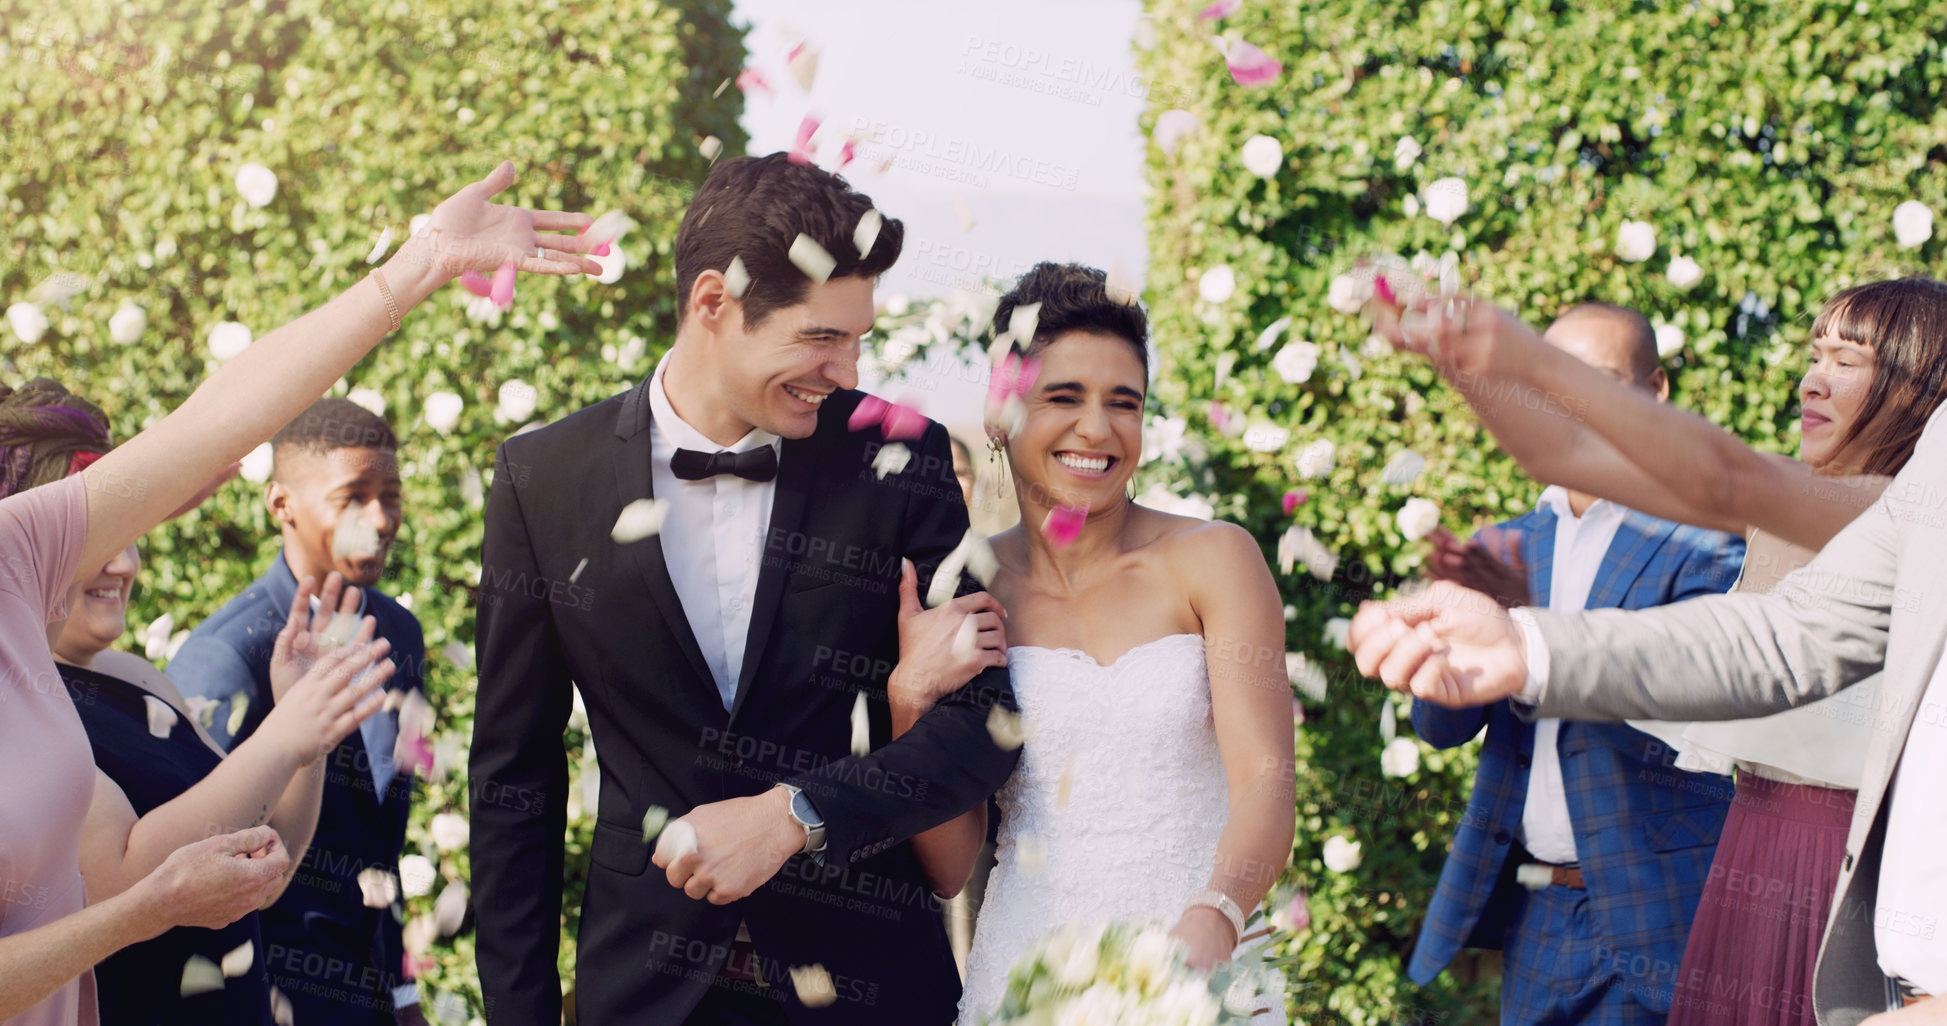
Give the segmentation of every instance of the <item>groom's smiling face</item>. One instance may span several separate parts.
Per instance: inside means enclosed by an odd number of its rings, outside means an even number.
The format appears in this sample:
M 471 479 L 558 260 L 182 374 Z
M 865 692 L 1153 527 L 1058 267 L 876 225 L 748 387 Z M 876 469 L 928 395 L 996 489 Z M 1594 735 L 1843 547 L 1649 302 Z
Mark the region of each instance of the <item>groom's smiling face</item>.
M 874 325 L 873 279 L 847 276 L 810 285 L 802 302 L 773 310 L 755 326 L 744 325 L 740 311 L 725 320 L 727 329 L 714 353 L 723 398 L 739 421 L 786 438 L 807 438 L 816 428 L 820 406 L 836 390 L 857 387 L 861 337 Z

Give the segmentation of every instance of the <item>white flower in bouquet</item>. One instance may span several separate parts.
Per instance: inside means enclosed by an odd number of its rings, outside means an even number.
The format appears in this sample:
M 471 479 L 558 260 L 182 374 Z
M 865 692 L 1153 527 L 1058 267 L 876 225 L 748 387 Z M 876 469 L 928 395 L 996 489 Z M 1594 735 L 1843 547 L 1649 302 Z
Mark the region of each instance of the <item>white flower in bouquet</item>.
M 1403 737 L 1396 737 L 1387 744 L 1381 753 L 1381 769 L 1384 776 L 1396 778 L 1406 777 L 1417 771 L 1420 764 L 1420 752 L 1414 739 Z
M 1896 239 L 1901 248 L 1918 248 L 1932 237 L 1934 214 L 1930 207 L 1916 200 L 1908 200 L 1898 205 L 1893 212 L 1893 225 Z
M 1234 293 L 1236 285 L 1236 277 L 1232 269 L 1224 264 L 1205 270 L 1199 280 L 1199 295 L 1206 302 L 1217 304 L 1227 301 Z
M 1681 328 L 1671 324 L 1657 325 L 1655 331 L 1656 349 L 1659 357 L 1668 358 L 1681 351 L 1685 344 L 1686 338 Z
M 1339 873 L 1346 873 L 1357 869 L 1362 861 L 1362 842 L 1353 841 L 1341 836 L 1333 836 L 1324 842 L 1322 853 L 1323 862 L 1328 870 Z
M 1315 343 L 1301 341 L 1288 344 L 1277 353 L 1272 362 L 1273 368 L 1287 384 L 1302 384 L 1308 382 L 1315 370 L 1319 356 L 1319 348 Z
M 1201 978 L 1180 980 L 1169 987 L 1156 1001 L 1153 1010 L 1153 1021 L 1188 1026 L 1214 1026 L 1219 1022 L 1224 1010 L 1218 999 L 1210 991 Z
M 1101 949 L 1105 934 L 1104 928 L 1098 926 L 1059 936 L 1050 950 L 1049 962 L 1056 982 L 1064 986 L 1080 988 L 1087 985 L 1095 978 L 1100 962 Z
M 1672 286 L 1687 291 L 1699 283 L 1704 275 L 1702 268 L 1695 260 L 1687 256 L 1677 256 L 1672 259 L 1666 273 L 1666 278 Z
M 1437 504 L 1429 500 L 1415 497 L 1408 500 L 1396 515 L 1396 522 L 1407 541 L 1419 541 L 1439 525 L 1440 510 Z
M 1329 473 L 1334 468 L 1336 449 L 1334 443 L 1326 439 L 1319 439 L 1307 445 L 1297 456 L 1295 462 L 1296 468 L 1302 477 L 1309 479 L 1321 477 Z
M 1431 183 L 1426 187 L 1424 211 L 1426 215 L 1446 225 L 1451 225 L 1469 210 L 1469 191 L 1465 181 L 1457 177 L 1445 177 Z
M 1132 983 L 1143 993 L 1154 993 L 1166 985 L 1177 965 L 1176 955 L 1177 944 L 1162 928 L 1153 926 L 1141 931 L 1129 945 L 1124 957 L 1127 972 Z
M 274 199 L 278 189 L 278 179 L 274 172 L 262 165 L 253 162 L 242 165 L 236 174 L 235 183 L 238 192 L 252 208 L 263 208 Z
M 1654 226 L 1645 221 L 1625 220 L 1619 228 L 1614 250 L 1617 257 L 1627 262 L 1641 262 L 1649 259 L 1656 251 L 1656 232 Z
M 1276 174 L 1283 162 L 1283 153 L 1281 145 L 1275 138 L 1258 133 L 1245 142 L 1241 151 L 1242 162 L 1247 170 L 1261 178 L 1270 178 Z
M 1343 314 L 1355 315 L 1361 312 L 1373 292 L 1370 283 L 1362 282 L 1348 274 L 1340 274 L 1332 279 L 1328 289 L 1327 304 L 1333 309 Z

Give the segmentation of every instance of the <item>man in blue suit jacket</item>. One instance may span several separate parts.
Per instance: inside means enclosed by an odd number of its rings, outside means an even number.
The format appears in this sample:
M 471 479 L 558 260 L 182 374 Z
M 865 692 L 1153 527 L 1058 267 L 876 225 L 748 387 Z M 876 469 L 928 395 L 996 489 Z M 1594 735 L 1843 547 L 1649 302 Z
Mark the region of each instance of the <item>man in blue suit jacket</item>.
M 284 548 L 262 577 L 198 626 L 169 665 L 168 672 L 184 693 L 220 701 L 212 735 L 229 748 L 252 734 L 274 703 L 267 673 L 272 647 L 297 591 L 299 574 L 322 581 L 334 569 L 361 591 L 361 615 L 375 617 L 377 637 L 389 640 L 396 671 L 387 687 L 397 690 L 423 688 L 424 644 L 419 622 L 404 606 L 375 589 L 402 518 L 395 435 L 381 418 L 344 398 L 322 399 L 272 438 L 274 472 L 266 491 L 267 506 L 283 528 Z M 396 875 L 412 796 L 411 768 L 393 763 L 399 716 L 390 703 L 341 742 L 324 762 L 326 777 L 315 836 L 289 889 L 262 917 L 265 964 L 274 985 L 292 1003 L 295 1022 L 307 1026 L 416 1026 L 423 1023 L 415 987 L 402 978 L 402 930 L 390 907 L 366 908 L 358 874 L 369 868 Z M 227 730 L 226 715 L 239 703 L 244 713 L 234 737 Z
M 1507 703 L 1453 711 L 1415 700 L 1410 718 L 1421 737 L 1438 748 L 1453 748 L 1487 732 L 1467 813 L 1456 835 L 1408 969 L 1422 986 L 1439 974 L 1463 946 L 1505 950 L 1501 1019 L 1506 1026 L 1582 1023 L 1661 1024 L 1667 1014 L 1684 945 L 1734 789 L 1728 777 L 1678 771 L 1670 747 L 1627 724 L 1520 720 Z M 1535 511 L 1499 526 L 1500 536 L 1521 553 L 1499 586 L 1475 580 L 1508 602 L 1550 608 L 1646 608 L 1728 590 L 1741 568 L 1744 544 L 1736 537 L 1660 520 L 1590 496 L 1551 487 Z M 1633 311 L 1591 304 L 1571 309 L 1547 333 L 1550 341 L 1621 379 L 1667 397 L 1650 325 Z

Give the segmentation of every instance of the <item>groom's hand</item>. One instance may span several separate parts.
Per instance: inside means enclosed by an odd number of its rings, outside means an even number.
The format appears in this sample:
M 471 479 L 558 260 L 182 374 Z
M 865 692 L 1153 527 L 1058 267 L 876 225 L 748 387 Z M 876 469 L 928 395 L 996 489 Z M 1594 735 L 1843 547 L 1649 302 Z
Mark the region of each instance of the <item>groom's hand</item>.
M 670 885 L 682 889 L 689 897 L 721 906 L 744 898 L 773 877 L 788 859 L 805 847 L 805 830 L 789 813 L 790 794 L 784 789 L 773 788 L 759 795 L 716 802 L 697 807 L 681 818 L 695 830 L 697 848 L 668 862 L 660 850 L 653 859 L 658 868 L 666 869 Z
M 1365 602 L 1351 623 L 1347 643 L 1362 676 L 1378 679 L 1388 687 L 1449 708 L 1479 706 L 1520 694 L 1527 680 L 1526 640 L 1505 609 L 1489 596 L 1442 580 L 1418 594 L 1385 603 Z

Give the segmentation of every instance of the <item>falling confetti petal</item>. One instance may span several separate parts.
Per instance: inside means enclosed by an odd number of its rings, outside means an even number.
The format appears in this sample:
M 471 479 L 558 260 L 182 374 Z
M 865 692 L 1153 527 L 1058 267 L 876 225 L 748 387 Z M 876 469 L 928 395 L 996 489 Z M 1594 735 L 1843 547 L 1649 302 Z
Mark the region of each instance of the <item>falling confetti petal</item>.
M 1026 725 L 1022 717 L 997 704 L 991 707 L 986 726 L 991 738 L 998 747 L 1004 750 L 1013 750 L 1019 748 L 1024 744 L 1027 734 Z
M 971 208 L 963 197 L 956 195 L 953 199 L 954 209 L 964 231 L 972 231 L 976 226 L 976 221 Z
M 1382 480 L 1386 485 L 1401 486 L 1410 485 L 1423 471 L 1426 465 L 1426 459 L 1412 450 L 1402 450 L 1390 459 L 1382 472 Z
M 618 543 L 627 544 L 658 534 L 668 511 L 668 501 L 664 499 L 645 498 L 633 501 L 621 511 L 611 531 L 611 538 Z
M 334 559 L 343 559 L 375 556 L 381 550 L 382 542 L 378 530 L 360 514 L 357 507 L 345 511 L 339 518 L 333 532 L 332 555 Z
M 236 978 L 245 975 L 254 963 L 254 941 L 246 940 L 245 942 L 223 956 L 220 966 L 221 974 L 224 978 Z
M 1065 762 L 1058 782 L 1056 802 L 1057 809 L 1065 809 L 1069 802 L 1072 795 L 1073 782 L 1072 777 L 1072 758 Z
M 367 264 L 375 264 L 384 257 L 392 242 L 393 234 L 390 226 L 385 226 L 366 259 Z
M 819 1008 L 833 1004 L 837 999 L 837 993 L 831 976 L 821 963 L 802 967 L 794 966 L 789 969 L 795 991 L 800 1002 L 808 1008 Z
M 787 60 L 787 67 L 800 90 L 807 93 L 811 91 L 818 70 L 819 52 L 801 43 L 792 50 Z
M 1085 504 L 1078 506 L 1058 505 L 1050 510 L 1042 526 L 1042 533 L 1055 549 L 1065 548 L 1077 539 L 1088 515 L 1088 508 Z
M 828 280 L 836 266 L 836 261 L 824 247 L 807 235 L 800 232 L 794 240 L 787 254 L 791 263 L 816 284 L 822 284 Z
M 712 99 L 719 98 L 732 82 L 732 79 L 726 77 L 713 92 Z
M 714 162 L 720 154 L 722 149 L 722 142 L 718 137 L 711 135 L 704 138 L 699 144 L 699 154 L 709 161 Z
M 1200 21 L 1218 20 L 1236 13 L 1242 7 L 1242 0 L 1216 0 L 1201 11 L 1198 16 Z
M 864 756 L 870 752 L 870 725 L 865 692 L 861 691 L 856 696 L 854 705 L 851 711 L 851 750 L 854 755 Z
M 924 433 L 929 422 L 923 413 L 908 405 L 890 402 L 867 394 L 848 419 L 848 430 L 859 431 L 875 425 L 881 428 L 882 436 L 889 441 L 904 441 L 920 437 Z
M 642 838 L 645 844 L 657 837 L 663 830 L 669 821 L 669 811 L 661 806 L 651 805 L 645 812 L 642 821 Z
M 1038 315 L 1042 304 L 1038 302 L 1016 306 L 1010 313 L 1009 332 L 1013 338 L 1020 340 L 1024 349 L 1032 345 L 1038 330 Z
M 510 261 L 497 268 L 492 278 L 490 298 L 497 307 L 503 310 L 511 308 L 515 292 L 516 264 Z
M 693 826 L 683 819 L 678 819 L 667 824 L 661 832 L 657 840 L 654 856 L 667 864 L 697 851 L 697 837 Z
M 215 709 L 222 703 L 218 700 L 196 695 L 184 696 L 191 716 L 206 728 L 213 726 Z
M 970 528 L 961 541 L 940 564 L 935 572 L 924 601 L 929 608 L 944 604 L 955 596 L 962 570 L 972 573 L 986 587 L 998 569 L 998 560 L 986 538 Z
M 820 120 L 815 116 L 806 114 L 797 128 L 793 144 L 786 158 L 795 163 L 806 165 L 812 164 L 814 151 L 811 142 L 820 125 Z
M 1246 141 L 1240 152 L 1241 161 L 1246 169 L 1259 178 L 1270 178 L 1276 175 L 1283 162 L 1282 146 L 1276 139 L 1259 133 Z
M 223 974 L 216 963 L 201 955 L 192 955 L 184 964 L 180 986 L 180 995 L 185 998 L 222 990 L 225 986 Z
M 1259 352 L 1267 351 L 1272 347 L 1288 328 L 1292 321 L 1291 317 L 1287 315 L 1271 323 L 1259 335 L 1254 345 L 1254 351 Z
M 977 648 L 979 628 L 973 614 L 966 614 L 957 630 L 950 647 L 951 654 L 957 660 L 971 659 Z
M 1183 139 L 1195 134 L 1201 130 L 1202 122 L 1193 112 L 1173 108 L 1158 115 L 1151 137 L 1166 155 L 1174 155 Z
M 294 1011 L 290 999 L 274 986 L 270 994 L 273 1023 L 277 1026 L 294 1026 Z
M 883 223 L 883 215 L 875 208 L 867 211 L 862 215 L 853 233 L 853 241 L 862 259 L 868 255 L 881 230 Z
M 1282 508 L 1285 515 L 1289 516 L 1300 506 L 1308 500 L 1308 491 L 1301 489 L 1295 489 L 1285 492 L 1282 498 Z
M 610 244 L 618 241 L 637 225 L 625 212 L 617 210 L 609 210 L 600 215 L 578 233 L 582 237 L 592 240 L 597 247 L 594 256 L 608 256 Z
M 404 699 L 407 692 L 402 689 L 388 689 L 381 707 L 381 712 L 388 713 L 397 712 L 403 705 Z
M 179 717 L 174 708 L 157 697 L 144 695 L 144 699 L 147 710 L 149 732 L 155 737 L 163 739 L 168 738 Z
M 872 465 L 877 479 L 883 480 L 886 476 L 903 472 L 911 460 L 912 454 L 909 448 L 899 443 L 890 443 L 881 447 L 875 456 Z
M 1132 275 L 1119 264 L 1112 264 L 1106 275 L 1105 290 L 1110 300 L 1123 305 L 1136 305 L 1139 300 L 1139 290 Z
M 741 299 L 747 293 L 751 283 L 751 279 L 745 266 L 740 257 L 734 257 L 724 274 L 726 291 L 735 298 Z
M 492 280 L 478 271 L 469 270 L 462 273 L 459 280 L 462 286 L 473 295 L 484 298 L 489 297 L 492 291 Z
M 396 877 L 388 870 L 377 867 L 369 867 L 360 871 L 357 877 L 364 906 L 369 908 L 382 909 L 391 906 L 398 898 L 398 886 Z
M 1239 40 L 1230 44 L 1225 53 L 1227 65 L 1234 80 L 1240 85 L 1247 87 L 1259 87 L 1271 84 L 1283 70 L 1281 64 L 1256 46 L 1248 42 Z
M 235 737 L 240 731 L 249 706 L 249 697 L 241 692 L 232 696 L 230 709 L 226 723 L 226 729 L 228 734 Z
M 744 68 L 736 78 L 737 87 L 748 95 L 752 89 L 759 89 L 768 97 L 774 97 L 774 91 L 761 72 L 754 68 Z
M 454 879 L 445 886 L 436 900 L 432 914 L 440 937 L 449 937 L 458 933 L 464 922 L 468 904 L 468 887 L 462 882 Z
M 588 559 L 584 556 L 578 563 L 575 569 L 570 574 L 569 581 L 571 584 L 577 582 L 580 575 L 586 568 L 588 564 Z

